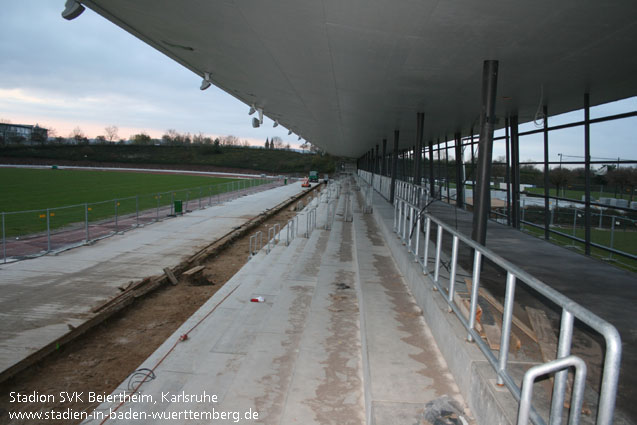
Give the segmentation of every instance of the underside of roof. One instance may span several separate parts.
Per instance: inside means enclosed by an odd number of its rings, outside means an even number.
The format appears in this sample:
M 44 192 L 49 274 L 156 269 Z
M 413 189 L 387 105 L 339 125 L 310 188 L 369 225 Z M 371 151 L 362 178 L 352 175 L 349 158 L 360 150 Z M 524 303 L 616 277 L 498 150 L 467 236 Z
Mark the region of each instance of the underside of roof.
M 526 1 L 516 0 L 477 1 L 473 0 L 238 0 L 234 1 L 200 0 L 179 1 L 157 0 L 93 0 L 81 2 L 200 76 L 210 72 L 211 82 L 247 104 L 262 108 L 265 114 L 331 154 L 358 157 L 385 138 L 392 141 L 394 129 L 400 131 L 401 147 L 415 145 L 416 112 L 425 112 L 424 141 L 478 131 L 483 60 L 499 60 L 496 114 L 500 118 L 496 127 L 504 126 L 504 117 L 517 113 L 521 122 L 533 119 L 539 106 L 546 103 L 550 115 L 582 108 L 584 93 L 590 93 L 592 105 L 637 95 L 637 2 L 633 0 Z

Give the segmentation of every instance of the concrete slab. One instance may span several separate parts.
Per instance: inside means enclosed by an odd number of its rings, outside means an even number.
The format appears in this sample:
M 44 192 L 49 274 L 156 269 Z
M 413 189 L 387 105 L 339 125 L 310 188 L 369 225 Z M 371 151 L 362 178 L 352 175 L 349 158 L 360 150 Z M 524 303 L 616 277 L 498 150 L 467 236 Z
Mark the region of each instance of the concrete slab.
M 0 322 L 0 371 L 6 370 L 24 358 L 69 332 L 69 325 L 76 326 L 92 317 L 91 308 L 119 294 L 117 287 L 148 276 L 162 274 L 163 267 L 173 267 L 202 247 L 212 242 L 252 218 L 301 192 L 300 182 L 241 197 L 231 201 L 105 239 L 93 244 L 53 255 L 2 265 L 0 269 L 0 310 L 5 316 Z
M 370 242 L 366 220 L 356 213 L 355 224 L 336 220 L 331 231 L 315 229 L 309 239 L 295 240 L 289 247 L 279 246 L 269 255 L 257 255 L 139 367 L 154 368 L 156 379 L 143 386 L 144 393 L 158 398 L 162 391 L 201 394 L 206 391 L 220 396 L 217 404 L 160 402 L 151 406 L 129 402 L 121 410 L 168 412 L 177 412 L 186 409 L 201 413 L 214 409 L 241 414 L 255 410 L 259 415 L 258 424 L 367 424 L 396 423 L 403 419 L 416 423 L 427 401 L 442 394 L 450 394 L 463 403 L 414 301 L 409 294 L 385 246 L 376 239 Z M 257 293 L 268 293 L 265 303 L 250 303 L 246 298 Z M 178 342 L 179 336 L 196 325 L 186 342 Z M 234 423 L 230 418 L 213 423 Z M 180 419 L 173 423 L 187 423 Z

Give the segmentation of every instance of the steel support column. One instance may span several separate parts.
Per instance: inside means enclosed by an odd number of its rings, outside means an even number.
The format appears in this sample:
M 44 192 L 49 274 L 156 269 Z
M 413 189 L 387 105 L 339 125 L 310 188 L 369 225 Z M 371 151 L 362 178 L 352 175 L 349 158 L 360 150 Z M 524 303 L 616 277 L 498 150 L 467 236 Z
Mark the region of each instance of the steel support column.
M 373 173 L 376 174 L 380 173 L 379 172 L 379 145 L 377 144 L 376 143 L 375 148 L 374 165 L 374 169 Z
M 478 155 L 478 164 L 477 183 L 474 187 L 474 201 L 473 224 L 472 239 L 484 246 L 486 242 L 487 224 L 490 212 L 490 184 L 494 127 L 496 121 L 495 110 L 498 70 L 498 61 L 492 60 L 486 60 L 483 65 L 482 90 L 482 99 L 481 128 Z
M 398 148 L 399 140 L 399 131 L 395 129 L 394 133 L 394 137 L 392 155 L 392 169 L 391 174 L 390 197 L 390 203 L 394 203 L 395 190 L 397 169 L 397 164 L 399 152 Z
M 414 176 L 414 182 L 416 185 L 420 185 L 422 181 L 422 155 L 423 137 L 424 117 L 424 113 L 418 111 L 417 116 L 417 125 L 415 153 Z
M 506 162 L 505 181 L 506 185 L 507 195 L 507 203 L 506 207 L 507 221 L 507 225 L 511 227 L 511 196 L 510 159 L 510 141 L 509 122 L 508 117 L 505 121 L 505 140 Z
M 515 228 L 520 228 L 520 195 L 519 150 L 518 118 L 519 117 L 512 115 L 509 119 L 511 142 L 511 175 L 512 201 L 512 223 Z
M 381 175 L 385 176 L 387 173 L 387 149 L 386 151 L 387 145 L 387 139 L 383 139 L 382 143 L 382 147 L 381 168 Z
M 435 186 L 434 173 L 433 150 L 433 141 L 431 138 L 428 143 L 429 151 L 429 177 L 430 195 L 432 199 L 435 199 Z
M 585 119 L 584 128 L 585 132 L 584 136 L 585 140 L 585 255 L 591 255 L 591 205 L 590 186 L 591 182 L 590 173 L 590 159 L 591 161 L 590 152 L 590 98 L 588 92 L 584 96 L 584 109 Z
M 462 169 L 463 166 L 462 149 L 461 143 L 462 145 L 461 133 L 457 132 L 454 137 L 455 141 L 455 151 L 456 185 L 456 208 L 464 208 L 464 185 Z
M 547 105 L 543 105 L 543 127 L 544 149 L 544 236 L 547 241 L 550 237 L 550 202 L 549 198 L 550 194 L 549 165 L 549 147 L 548 124 L 548 116 Z

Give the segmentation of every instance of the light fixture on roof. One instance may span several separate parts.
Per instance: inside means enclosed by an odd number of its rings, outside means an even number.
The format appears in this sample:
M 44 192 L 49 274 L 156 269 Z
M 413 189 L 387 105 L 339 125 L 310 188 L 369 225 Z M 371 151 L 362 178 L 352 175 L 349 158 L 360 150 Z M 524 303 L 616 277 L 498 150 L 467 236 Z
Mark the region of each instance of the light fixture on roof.
M 291 135 L 292 134 L 292 130 L 289 130 L 288 135 Z
M 204 73 L 204 78 L 202 81 L 200 88 L 201 91 L 208 89 L 211 85 L 210 76 L 211 75 L 207 72 Z
M 257 128 L 260 127 L 260 122 L 258 118 L 254 117 L 252 119 L 252 126 L 253 128 Z
M 251 115 L 255 113 L 256 111 L 256 109 L 254 105 L 255 104 L 251 105 L 250 109 L 249 110 L 249 115 Z
M 65 8 L 62 13 L 62 17 L 67 20 L 72 20 L 76 18 L 84 12 L 85 8 L 76 0 L 67 0 L 65 4 Z
M 299 142 L 302 138 L 300 135 L 298 138 Z
M 279 125 L 278 120 L 275 120 L 273 124 L 273 127 L 277 127 Z
M 261 108 L 257 108 L 257 109 L 259 116 L 259 123 L 262 124 L 263 124 L 263 109 Z

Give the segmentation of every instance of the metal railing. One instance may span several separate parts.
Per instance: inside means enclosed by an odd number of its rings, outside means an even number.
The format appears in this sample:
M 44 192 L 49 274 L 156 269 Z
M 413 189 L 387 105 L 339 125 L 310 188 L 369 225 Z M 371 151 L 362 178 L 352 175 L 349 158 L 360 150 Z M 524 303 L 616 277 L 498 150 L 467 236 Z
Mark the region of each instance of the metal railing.
M 255 255 L 261 250 L 263 246 L 262 239 L 262 234 L 261 230 L 256 232 L 251 237 L 250 235 L 249 246 L 249 259 L 251 258 Z
M 233 199 L 243 194 L 264 190 L 281 184 L 283 180 L 261 179 L 244 179 L 221 184 L 118 198 L 106 201 L 24 211 L 0 212 L 2 238 L 2 262 L 6 263 L 39 256 L 52 252 L 57 252 L 78 246 L 85 245 L 116 234 L 160 221 L 168 217 L 174 217 L 178 212 L 175 207 L 181 205 L 181 213 L 197 209 L 201 209 Z
M 419 199 L 424 189 L 403 182 L 398 186 L 394 216 L 394 230 L 417 262 L 421 264 L 423 273 L 429 275 L 429 240 L 432 224 L 436 226 L 436 234 L 433 285 L 443 297 L 449 307 L 468 332 L 467 339 L 474 342 L 497 373 L 497 384 L 506 386 L 521 406 L 531 406 L 531 391 L 522 391 L 507 370 L 516 282 L 520 282 L 541 294 L 561 308 L 562 313 L 557 352 L 558 361 L 569 357 L 572 344 L 574 319 L 578 319 L 600 334 L 605 340 L 606 346 L 596 425 L 607 425 L 612 424 L 621 357 L 621 339 L 615 327 L 601 318 L 513 264 L 444 223 L 439 219 L 421 210 L 420 206 L 405 199 Z M 483 256 L 506 271 L 507 276 L 500 348 L 497 357 L 475 330 L 475 322 L 482 261 Z M 465 318 L 454 299 L 456 292 L 455 286 L 459 246 L 460 242 L 474 250 L 472 281 L 469 318 Z M 553 363 L 550 367 L 545 363 L 539 372 L 558 371 L 555 376 L 549 423 L 560 425 L 564 403 L 569 363 Z M 447 287 L 443 287 L 440 277 L 442 243 L 444 231 L 452 237 L 452 247 L 449 277 Z M 535 425 L 544 425 L 545 421 L 534 408 L 530 407 L 528 414 Z M 420 237 L 420 223 L 424 218 L 424 252 L 421 258 L 419 251 Z M 527 386 L 531 376 L 537 376 L 538 369 L 529 369 L 523 379 Z M 577 372 L 586 375 L 584 369 Z M 579 417 L 582 411 L 575 411 Z
M 280 224 L 276 223 L 272 226 L 272 227 L 268 228 L 268 236 L 266 252 L 267 253 L 269 254 L 273 246 L 275 246 L 278 241 L 279 241 L 280 233 Z
M 309 238 L 312 232 L 316 227 L 316 212 L 317 208 L 315 207 L 310 208 L 305 215 L 306 217 L 306 227 L 305 238 Z

